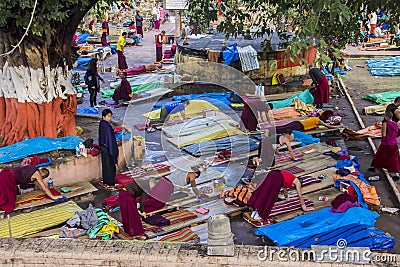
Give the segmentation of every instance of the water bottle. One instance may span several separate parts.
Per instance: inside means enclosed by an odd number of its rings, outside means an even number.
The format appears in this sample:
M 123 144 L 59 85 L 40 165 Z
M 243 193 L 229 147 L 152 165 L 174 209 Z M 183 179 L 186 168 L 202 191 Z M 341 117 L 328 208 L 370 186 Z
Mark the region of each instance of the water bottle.
M 48 188 L 53 188 L 53 180 L 51 177 L 48 182 Z

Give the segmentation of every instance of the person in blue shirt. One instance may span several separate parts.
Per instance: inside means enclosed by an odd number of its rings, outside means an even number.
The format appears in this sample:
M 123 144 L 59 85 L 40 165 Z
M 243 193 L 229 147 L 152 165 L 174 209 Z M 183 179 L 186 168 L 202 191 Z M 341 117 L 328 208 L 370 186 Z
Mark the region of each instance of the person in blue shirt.
M 150 129 L 151 129 L 151 125 L 162 123 L 164 123 L 169 115 L 174 114 L 180 112 L 183 119 L 187 121 L 187 115 L 186 117 L 185 109 L 189 103 L 189 100 L 185 100 L 180 103 L 169 103 L 162 106 L 160 113 L 160 117 L 155 119 L 148 119 L 146 122 L 146 126 Z

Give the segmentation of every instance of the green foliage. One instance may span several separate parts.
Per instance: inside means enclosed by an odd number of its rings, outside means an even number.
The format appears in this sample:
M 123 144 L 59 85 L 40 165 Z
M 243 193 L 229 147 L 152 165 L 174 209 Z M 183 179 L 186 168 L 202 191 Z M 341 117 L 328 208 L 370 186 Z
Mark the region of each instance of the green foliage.
M 109 1 L 101 0 L 95 4 L 91 9 L 90 12 L 94 15 L 99 19 L 103 18 L 105 11 L 107 11 L 109 9 L 110 5 L 109 6 Z
M 64 23 L 78 12 L 82 12 L 82 10 L 87 10 L 99 0 L 38 0 L 36 10 L 32 24 L 29 32 L 38 36 L 42 36 L 46 33 L 55 33 L 56 26 Z M 0 0 L 0 29 L 16 33 L 17 35 L 21 35 L 29 23 L 35 1 L 33 0 L 21 0 L 17 1 L 13 0 Z M 76 19 L 80 20 L 81 16 Z
M 212 21 L 217 19 L 217 12 L 220 11 L 224 15 L 224 20 L 218 27 L 218 31 L 235 36 L 244 33 L 247 25 L 258 27 L 257 35 L 262 36 L 270 33 L 274 28 L 281 38 L 285 38 L 284 33 L 290 30 L 295 33 L 295 37 L 287 41 L 285 45 L 287 56 L 285 62 L 297 60 L 305 62 L 298 57 L 310 45 L 314 45 L 318 50 L 319 56 L 317 64 L 324 65 L 334 56 L 339 57 L 339 50 L 349 43 L 354 42 L 360 34 L 360 26 L 358 22 L 361 15 L 361 6 L 366 3 L 373 11 L 384 5 L 386 9 L 390 11 L 392 21 L 399 21 L 400 11 L 400 5 L 395 0 L 383 1 L 343 0 L 268 0 L 244 0 L 240 1 L 226 0 L 218 4 L 218 0 L 195 0 L 190 2 L 189 11 L 198 14 L 202 14 Z M 267 39 L 263 44 L 266 51 L 271 49 L 270 44 Z

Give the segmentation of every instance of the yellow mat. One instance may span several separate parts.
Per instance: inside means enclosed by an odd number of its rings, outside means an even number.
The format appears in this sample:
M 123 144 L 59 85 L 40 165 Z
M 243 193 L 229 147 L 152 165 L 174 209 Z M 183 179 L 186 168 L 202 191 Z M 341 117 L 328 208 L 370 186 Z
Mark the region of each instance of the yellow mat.
M 237 128 L 232 126 L 227 121 L 220 124 L 210 127 L 209 128 L 205 127 L 203 131 L 197 132 L 193 134 L 182 136 L 175 137 L 171 138 L 167 138 L 167 140 L 179 148 L 196 143 L 198 143 L 209 140 L 213 140 L 222 138 L 235 135 L 243 134 L 245 133 Z
M 77 211 L 83 211 L 76 203 L 72 201 L 68 201 L 51 207 L 11 217 L 11 225 L 12 237 L 16 238 L 21 237 L 27 236 L 58 225 L 63 223 L 70 219 Z M 0 221 L 0 238 L 9 238 L 8 220 L 4 219 Z
M 186 106 L 185 111 L 187 117 L 190 117 L 202 114 L 203 110 L 212 110 L 219 111 L 219 109 L 213 105 L 206 101 L 202 100 L 190 100 L 188 105 Z M 160 117 L 160 108 L 159 110 L 155 110 L 148 113 L 142 115 L 150 119 L 155 119 Z M 169 119 L 172 119 L 181 118 L 181 116 L 180 112 L 176 112 L 178 113 L 172 114 L 170 115 Z

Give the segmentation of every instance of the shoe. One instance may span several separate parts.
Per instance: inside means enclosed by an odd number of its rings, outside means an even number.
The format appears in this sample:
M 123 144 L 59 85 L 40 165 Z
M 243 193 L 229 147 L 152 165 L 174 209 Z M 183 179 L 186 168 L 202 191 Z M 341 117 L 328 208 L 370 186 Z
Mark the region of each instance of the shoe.
M 257 210 L 253 218 L 255 220 L 262 220 L 262 219 L 259 215 L 258 211 Z
M 135 45 L 138 46 L 144 46 L 141 44 L 137 44 L 139 45 Z
M 371 172 L 375 172 L 376 170 L 376 169 L 372 167 L 367 169 L 367 170 Z
M 391 177 L 393 178 L 392 179 L 395 181 L 399 181 L 400 177 L 396 175 Z
M 93 107 L 98 108 L 103 107 L 100 105 L 96 105 Z

